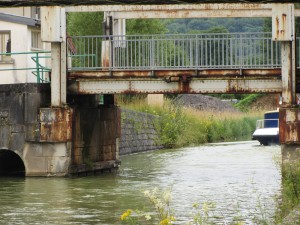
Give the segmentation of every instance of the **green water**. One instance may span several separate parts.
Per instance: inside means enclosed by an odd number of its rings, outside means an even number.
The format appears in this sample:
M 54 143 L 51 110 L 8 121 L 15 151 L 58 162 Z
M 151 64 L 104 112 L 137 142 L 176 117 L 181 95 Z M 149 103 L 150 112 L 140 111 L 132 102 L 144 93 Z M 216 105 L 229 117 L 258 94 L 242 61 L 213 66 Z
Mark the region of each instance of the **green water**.
M 120 224 L 119 217 L 125 209 L 149 209 L 149 204 L 141 192 L 145 190 L 151 190 L 155 187 L 163 189 L 172 186 L 172 193 L 173 197 L 172 206 L 176 212 L 177 224 L 185 224 L 191 217 L 190 213 L 194 202 L 213 201 L 216 205 L 215 214 L 222 217 L 215 221 L 222 223 L 229 221 L 238 214 L 250 224 L 254 217 L 260 215 L 257 209 L 258 201 L 264 208 L 264 212 L 269 218 L 273 215 L 275 207 L 274 196 L 280 192 L 280 170 L 272 158 L 280 156 L 280 146 L 260 147 L 257 142 L 241 142 L 210 145 L 183 149 L 156 151 L 125 156 L 122 157 L 122 165 L 116 173 L 106 173 L 95 176 L 67 178 L 0 178 L 0 224 Z

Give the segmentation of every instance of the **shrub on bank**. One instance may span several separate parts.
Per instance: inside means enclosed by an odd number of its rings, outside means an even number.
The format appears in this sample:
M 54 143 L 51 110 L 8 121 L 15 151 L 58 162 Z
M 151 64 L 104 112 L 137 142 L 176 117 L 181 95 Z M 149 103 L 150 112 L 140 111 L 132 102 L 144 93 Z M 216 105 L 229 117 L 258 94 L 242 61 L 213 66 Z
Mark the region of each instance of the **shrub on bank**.
M 278 224 L 300 224 L 300 163 L 299 159 L 300 155 L 300 152 L 297 152 L 295 158 L 296 159 L 284 159 L 281 166 L 282 172 L 282 182 L 281 201 L 278 201 L 278 209 L 277 218 Z
M 158 116 L 155 122 L 155 126 L 160 138 L 159 142 L 167 148 L 197 145 L 205 143 L 228 141 L 250 140 L 251 136 L 255 129 L 256 120 L 259 119 L 257 115 L 234 113 L 203 111 L 199 111 L 189 108 L 184 108 L 173 104 L 169 101 L 166 100 L 163 107 L 155 106 L 150 106 L 145 103 L 143 99 L 138 99 L 130 103 L 124 104 L 123 107 L 147 113 L 153 114 Z

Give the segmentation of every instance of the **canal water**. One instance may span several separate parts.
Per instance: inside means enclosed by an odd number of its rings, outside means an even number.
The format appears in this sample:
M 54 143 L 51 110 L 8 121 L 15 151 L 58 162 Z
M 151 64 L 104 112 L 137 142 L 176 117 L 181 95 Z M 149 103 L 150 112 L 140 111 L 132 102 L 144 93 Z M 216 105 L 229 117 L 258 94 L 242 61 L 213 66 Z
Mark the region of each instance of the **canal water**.
M 186 224 L 192 217 L 192 207 L 194 203 L 214 202 L 215 208 L 212 212 L 215 218 L 215 223 L 224 224 L 238 217 L 245 220 L 247 224 L 254 224 L 255 218 L 270 217 L 274 214 L 276 203 L 275 198 L 280 192 L 280 185 L 281 181 L 280 168 L 276 162 L 280 157 L 280 146 L 261 146 L 256 142 L 247 142 L 212 144 L 196 147 L 168 150 L 155 151 L 124 156 L 122 158 L 122 164 L 119 170 L 113 173 L 105 173 L 95 176 L 67 178 L 0 178 L 0 224 L 99 224 L 103 225 L 120 224 L 120 215 L 127 209 L 152 209 L 142 192 L 146 190 L 152 190 L 156 187 L 161 190 L 172 188 L 172 199 L 171 206 L 174 210 L 177 220 L 176 224 Z

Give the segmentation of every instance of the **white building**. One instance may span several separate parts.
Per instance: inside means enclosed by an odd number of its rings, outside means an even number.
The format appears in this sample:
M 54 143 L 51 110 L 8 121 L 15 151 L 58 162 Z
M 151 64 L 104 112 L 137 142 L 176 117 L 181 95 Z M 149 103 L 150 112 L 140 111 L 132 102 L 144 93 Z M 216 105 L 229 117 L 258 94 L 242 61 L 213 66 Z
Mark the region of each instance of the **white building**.
M 37 65 L 36 61 L 38 56 L 39 64 L 43 66 L 49 65 L 50 61 L 49 57 L 50 53 L 36 54 L 49 48 L 46 44 L 41 42 L 41 35 L 39 15 L 39 8 L 35 7 L 20 7 L 18 8 L 0 8 L 0 53 L 1 51 L 0 59 L 0 84 L 17 83 L 27 83 L 37 82 L 37 76 L 34 74 L 44 75 L 44 78 L 48 78 L 48 73 L 42 73 L 42 67 Z M 4 53 L 12 53 L 6 55 Z M 11 69 L 13 70 L 6 70 Z

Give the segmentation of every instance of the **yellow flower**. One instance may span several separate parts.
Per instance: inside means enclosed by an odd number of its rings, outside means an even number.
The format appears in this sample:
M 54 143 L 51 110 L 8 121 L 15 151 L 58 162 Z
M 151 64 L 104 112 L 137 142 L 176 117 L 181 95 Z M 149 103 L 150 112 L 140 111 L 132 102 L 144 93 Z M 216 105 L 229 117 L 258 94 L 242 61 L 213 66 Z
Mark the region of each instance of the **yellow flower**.
M 161 220 L 159 224 L 160 225 L 170 225 L 171 224 L 171 220 L 170 222 L 169 218 L 164 218 L 166 219 Z
M 171 217 L 166 218 L 160 221 L 159 225 L 172 225 L 172 221 L 175 221 L 175 219 L 172 215 Z
M 127 216 L 128 218 L 131 214 L 132 212 L 129 208 L 127 211 L 122 214 L 120 218 L 122 221 L 127 219 Z

